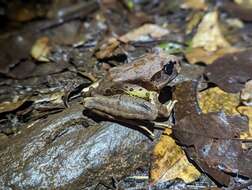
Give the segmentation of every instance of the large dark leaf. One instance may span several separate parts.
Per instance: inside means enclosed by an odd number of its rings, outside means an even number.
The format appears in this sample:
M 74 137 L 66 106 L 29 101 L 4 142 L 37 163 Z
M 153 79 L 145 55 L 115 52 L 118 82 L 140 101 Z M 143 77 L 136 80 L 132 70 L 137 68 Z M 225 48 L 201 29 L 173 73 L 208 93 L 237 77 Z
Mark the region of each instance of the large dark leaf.
M 207 66 L 206 69 L 205 73 L 207 77 L 208 77 L 210 81 L 218 85 L 223 90 L 231 93 L 235 93 L 240 91 L 243 87 L 247 80 L 252 79 L 252 50 L 250 49 L 249 49 L 244 51 L 231 54 L 228 54 L 222 57 L 217 60 L 212 64 Z

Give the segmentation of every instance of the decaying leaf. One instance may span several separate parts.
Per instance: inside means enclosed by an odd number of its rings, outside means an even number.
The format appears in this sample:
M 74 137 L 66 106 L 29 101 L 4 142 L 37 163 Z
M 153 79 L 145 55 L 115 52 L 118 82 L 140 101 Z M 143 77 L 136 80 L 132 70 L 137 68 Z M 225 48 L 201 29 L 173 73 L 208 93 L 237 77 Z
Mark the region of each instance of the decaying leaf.
M 201 108 L 203 113 L 213 112 L 224 111 L 225 114 L 232 115 L 239 114 L 236 109 L 240 102 L 239 94 L 237 93 L 235 94 L 227 93 L 223 91 L 219 88 L 218 87 L 214 87 L 206 90 L 199 93 L 199 104 Z
M 173 95 L 174 100 L 175 100 L 179 101 L 177 102 L 174 110 L 176 118 L 176 120 L 179 120 L 185 117 L 185 116 L 198 114 L 199 111 L 201 111 L 197 109 L 197 104 L 196 85 L 197 85 L 196 82 L 189 82 L 189 81 L 180 84 L 176 86 L 176 89 Z
M 212 12 L 210 12 L 205 15 L 199 25 L 196 35 L 193 37 L 192 42 L 192 46 L 193 48 L 200 47 L 204 48 L 207 51 L 215 51 L 220 48 L 223 48 L 231 46 L 230 45 L 226 40 L 222 34 L 219 26 L 218 19 L 218 12 L 216 11 Z
M 11 111 L 12 111 L 20 107 L 28 98 L 29 97 L 24 98 L 18 97 L 12 101 L 8 101 L 2 102 L 0 104 L 0 113 Z
M 42 37 L 38 39 L 33 46 L 31 50 L 31 56 L 36 60 L 42 62 L 49 62 L 50 60 L 48 58 L 48 54 L 50 53 L 49 38 L 47 37 Z
M 226 115 L 224 112 L 213 112 L 205 114 L 200 112 L 200 109 L 197 105 L 195 82 L 186 82 L 177 86 L 175 91 L 174 98 L 178 100 L 178 102 L 175 108 L 175 114 L 177 121 L 175 126 L 173 126 L 173 132 L 172 134 L 178 142 L 186 147 L 185 151 L 191 160 L 192 160 L 205 172 L 221 184 L 228 185 L 231 177 L 229 173 L 238 173 L 249 177 L 251 174 L 250 170 L 252 170 L 251 166 L 248 164 L 250 158 L 246 158 L 247 153 L 242 149 L 242 142 L 234 139 L 240 138 L 240 135 L 248 131 L 249 127 L 248 128 L 247 118 L 239 115 L 231 116 Z M 247 163 L 245 167 L 242 165 L 240 159 Z
M 214 61 L 213 64 L 207 66 L 205 72 L 206 75 L 210 81 L 216 84 L 223 90 L 227 92 L 234 93 L 240 92 L 240 91 L 244 86 L 244 85 L 248 80 L 252 79 L 252 52 L 251 48 L 243 51 L 225 55 L 222 57 Z
M 200 48 L 194 48 L 188 49 L 185 53 L 185 55 L 189 63 L 193 64 L 197 63 L 202 62 L 206 64 L 211 64 L 216 60 L 224 55 L 229 53 L 233 53 L 241 50 L 238 49 L 233 47 L 226 47 L 217 50 L 213 52 L 205 51 L 204 49 Z
M 249 130 L 245 132 L 240 135 L 240 138 L 245 139 L 252 139 L 252 107 L 250 106 L 241 106 L 237 108 L 239 112 L 243 115 L 246 115 L 248 117 L 249 121 Z
M 212 113 L 196 115 L 190 115 L 182 119 L 175 125 L 173 130 L 173 134 L 178 141 L 182 144 L 189 147 L 193 146 L 194 148 L 187 151 L 188 155 L 194 155 L 196 162 L 203 164 L 199 166 L 204 170 L 204 166 L 214 169 L 215 174 L 209 173 L 209 175 L 216 176 L 216 172 L 222 174 L 222 172 L 235 173 L 239 173 L 249 177 L 250 173 L 241 169 L 239 165 L 239 159 L 241 159 L 244 153 L 242 149 L 241 141 L 233 139 L 238 138 L 240 134 L 248 130 L 248 127 L 246 118 L 238 116 L 229 116 L 222 112 L 220 113 Z M 219 181 L 218 175 L 215 179 L 221 183 L 224 181 Z M 209 170 L 204 172 L 209 172 Z
M 159 39 L 164 36 L 170 33 L 169 32 L 167 29 L 166 29 L 154 24 L 144 24 L 144 25 L 129 32 L 119 37 L 118 39 L 114 38 L 110 38 L 103 44 L 95 54 L 95 55 L 98 59 L 102 59 L 113 56 L 113 54 L 120 44 L 120 42 L 127 43 L 137 41 L 145 41 L 151 39 L 149 38 Z
M 206 0 L 184 0 L 184 4 L 183 2 L 182 5 L 180 7 L 184 9 L 191 9 L 202 10 L 206 10 L 208 7 L 205 1 Z
M 169 31 L 166 29 L 154 24 L 146 24 L 138 28 L 131 31 L 124 35 L 119 38 L 121 42 L 127 43 L 131 41 L 142 41 L 148 39 L 149 39 L 149 37 L 153 38 L 158 39 L 165 35 L 169 34 Z
M 113 55 L 113 51 L 119 46 L 120 42 L 115 38 L 109 38 L 107 42 L 108 43 L 103 44 L 99 49 L 100 50 L 96 52 L 95 55 L 98 59 L 102 59 L 106 57 L 111 57 Z
M 150 173 L 151 183 L 163 182 L 166 181 L 179 178 L 188 183 L 192 182 L 199 178 L 200 174 L 200 172 L 188 161 L 186 156 L 184 152 L 181 147 L 176 144 L 175 141 L 168 135 L 171 133 L 170 129 L 166 129 L 164 133 L 161 137 L 159 142 L 156 145 L 153 151 L 152 160 L 152 167 Z

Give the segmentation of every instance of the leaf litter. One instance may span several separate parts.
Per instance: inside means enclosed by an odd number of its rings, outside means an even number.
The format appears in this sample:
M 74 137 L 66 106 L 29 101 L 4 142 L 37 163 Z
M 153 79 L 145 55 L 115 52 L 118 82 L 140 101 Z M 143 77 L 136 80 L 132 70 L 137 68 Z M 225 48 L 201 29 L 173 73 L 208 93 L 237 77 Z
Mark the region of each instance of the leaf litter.
M 224 18 L 236 31 L 248 29 L 247 22 L 251 20 L 251 1 L 242 0 L 220 3 L 220 9 L 213 8 L 210 2 L 189 0 L 184 0 L 180 5 L 172 5 L 168 8 L 162 7 L 162 13 L 156 14 L 154 19 L 152 8 L 161 8 L 162 3 L 158 6 L 154 3 L 150 3 L 146 6 L 134 1 L 120 3 L 116 1 L 101 1 L 101 11 L 92 15 L 89 19 L 95 18 L 95 23 L 91 23 L 88 19 L 83 22 L 79 20 L 74 23 L 68 22 L 52 29 L 54 32 L 42 33 L 25 37 L 23 41 L 18 42 L 18 38 L 12 37 L 3 40 L 4 47 L 9 39 L 15 42 L 11 44 L 17 51 L 16 57 L 12 49 L 3 48 L 0 66 L 0 72 L 6 77 L 23 80 L 29 78 L 50 76 L 42 80 L 37 84 L 52 87 L 51 81 L 54 73 L 64 73 L 67 69 L 73 73 L 94 73 L 99 76 L 98 70 L 102 68 L 101 74 L 110 67 L 106 59 L 114 59 L 119 53 L 124 55 L 129 60 L 134 52 L 154 51 L 160 48 L 186 58 L 186 65 L 201 63 L 207 65 L 201 80 L 185 82 L 184 78 L 172 87 L 173 93 L 173 99 L 178 101 L 174 110 L 174 118 L 175 122 L 171 129 L 166 129 L 156 143 L 151 156 L 151 164 L 149 180 L 150 184 L 156 184 L 179 179 L 187 183 L 195 183 L 202 173 L 206 173 L 220 186 L 230 186 L 235 176 L 240 179 L 252 177 L 252 160 L 251 143 L 252 135 L 251 84 L 252 74 L 251 51 L 246 45 L 238 46 L 230 41 L 223 31 L 223 26 L 220 20 Z M 29 115 L 33 107 L 26 110 L 22 108 L 26 101 L 32 101 L 35 106 L 42 102 L 42 108 L 46 109 L 43 104 L 43 100 L 53 104 L 62 104 L 62 90 L 49 93 L 48 97 L 42 97 L 43 93 L 36 88 L 22 98 L 14 98 L 10 101 L 1 100 L 0 107 L 1 114 L 10 113 L 16 114 L 18 108 Z M 172 24 L 167 19 L 164 23 L 162 16 L 173 12 L 177 13 L 182 10 L 195 13 L 187 15 L 179 14 L 172 18 Z M 27 22 L 32 19 L 46 15 L 26 15 L 21 11 L 21 15 L 14 17 L 17 21 Z M 57 83 L 66 79 L 53 79 Z M 231 14 L 227 15 L 223 14 L 222 9 Z M 74 86 L 82 85 L 78 80 Z M 180 45 L 186 38 L 188 42 Z M 171 40 L 172 36 L 176 36 L 175 41 Z M 97 62 L 103 66 L 97 66 L 94 62 Z M 182 20 L 183 24 L 175 25 Z M 140 11 L 143 6 L 146 11 Z M 37 62 L 47 62 L 41 65 Z M 20 94 L 28 92 L 22 90 Z M 82 4 L 78 9 L 83 9 Z M 83 56 L 88 52 L 88 57 Z M 53 42 L 52 48 L 49 42 Z M 91 59 L 96 61 L 90 63 Z M 57 15 L 57 10 L 53 14 Z M 81 59 L 85 57 L 85 62 Z M 246 22 L 242 22 L 238 18 Z

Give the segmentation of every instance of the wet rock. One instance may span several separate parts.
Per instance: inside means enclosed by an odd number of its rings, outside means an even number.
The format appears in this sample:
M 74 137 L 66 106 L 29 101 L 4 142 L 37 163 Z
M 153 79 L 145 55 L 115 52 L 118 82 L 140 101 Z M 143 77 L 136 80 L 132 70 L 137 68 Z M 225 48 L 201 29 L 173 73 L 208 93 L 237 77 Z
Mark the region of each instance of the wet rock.
M 100 125 L 88 127 L 87 120 L 82 113 L 82 107 L 78 105 L 70 108 L 60 113 L 53 115 L 26 128 L 18 135 L 0 143 L 0 186 L 4 189 L 36 189 L 41 188 L 50 189 L 54 188 L 67 189 L 85 188 L 94 186 L 100 182 L 110 183 L 112 176 L 117 179 L 129 174 L 140 167 L 148 165 L 150 154 L 150 150 L 153 144 L 148 138 L 137 131 L 132 129 L 108 122 L 104 122 Z

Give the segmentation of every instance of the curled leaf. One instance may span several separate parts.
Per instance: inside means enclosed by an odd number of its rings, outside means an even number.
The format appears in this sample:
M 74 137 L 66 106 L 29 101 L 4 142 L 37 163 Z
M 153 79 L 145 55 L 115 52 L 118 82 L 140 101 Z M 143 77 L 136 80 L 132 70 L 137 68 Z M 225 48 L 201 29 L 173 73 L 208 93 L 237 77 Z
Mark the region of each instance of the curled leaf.
M 185 9 L 189 9 L 202 10 L 206 10 L 208 6 L 207 5 L 205 1 L 206 0 L 184 0 L 184 3 L 182 3 L 181 8 Z
M 119 38 L 121 42 L 127 43 L 131 41 L 141 41 L 145 40 L 145 39 L 150 37 L 155 38 L 157 39 L 162 37 L 163 36 L 168 34 L 169 32 L 168 30 L 157 25 L 153 24 L 146 24 L 138 28 L 131 31 L 124 35 Z

